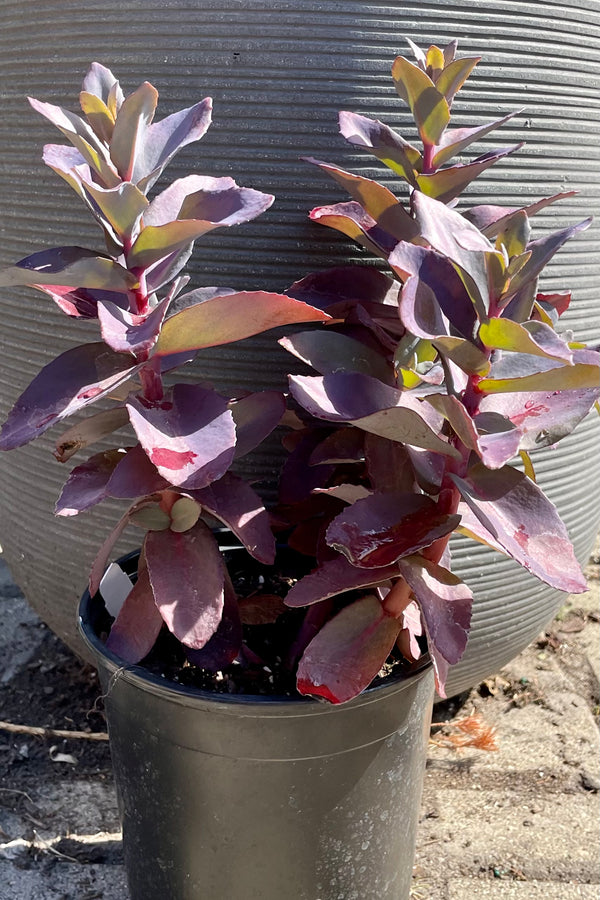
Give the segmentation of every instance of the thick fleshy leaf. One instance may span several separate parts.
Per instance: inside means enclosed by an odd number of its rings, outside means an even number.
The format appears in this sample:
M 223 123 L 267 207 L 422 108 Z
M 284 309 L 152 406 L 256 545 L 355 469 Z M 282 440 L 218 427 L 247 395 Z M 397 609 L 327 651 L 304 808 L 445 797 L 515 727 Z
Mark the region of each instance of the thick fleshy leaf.
M 275 540 L 271 530 L 269 517 L 260 498 L 247 482 L 232 473 L 228 473 L 223 477 L 200 491 L 195 491 L 193 496 L 207 511 L 228 526 L 253 557 L 264 563 L 272 564 L 275 557 Z
M 447 319 L 463 337 L 473 340 L 478 320 L 472 301 L 462 279 L 450 261 L 438 253 L 423 247 L 399 241 L 389 258 L 390 267 L 405 281 L 411 276 L 417 276 L 433 293 L 435 301 Z M 424 296 L 418 293 L 410 293 L 406 300 L 407 314 L 414 327 L 418 321 L 423 334 L 445 334 L 447 329 L 436 331 L 440 320 L 439 315 L 434 312 L 429 295 Z M 401 318 L 403 313 L 401 300 Z M 444 209 L 443 204 L 438 204 Z
M 483 232 L 488 238 L 493 239 L 507 224 L 510 219 L 515 213 L 525 211 L 529 218 L 545 208 L 559 201 L 576 195 L 577 191 L 567 191 L 544 198 L 527 206 L 509 208 L 490 205 L 484 205 L 476 206 L 464 212 L 464 216 Z
M 113 260 L 84 248 L 68 246 L 49 249 L 35 253 L 19 261 L 13 266 L 0 270 L 0 286 L 25 285 L 56 285 L 76 287 L 97 288 L 111 291 L 126 292 L 137 285 L 137 278 Z
M 114 291 L 108 291 L 84 288 L 74 288 L 66 286 L 33 285 L 33 287 L 51 297 L 64 314 L 74 318 L 80 318 L 93 319 L 97 318 L 97 305 L 99 301 L 111 302 L 124 308 L 127 304 L 127 298 L 125 294 Z
M 426 421 L 427 407 L 417 410 L 422 405 L 406 392 L 400 391 L 369 376 L 356 373 L 338 373 L 321 377 L 309 376 L 290 376 L 290 391 L 295 400 L 312 415 L 333 422 L 351 422 L 361 429 L 387 438 L 453 456 L 457 452 L 434 431 Z
M 123 180 L 128 181 L 132 180 L 136 158 L 145 144 L 147 129 L 153 118 L 158 100 L 158 92 L 151 84 L 145 82 L 135 91 L 126 97 L 121 106 L 117 115 L 110 145 L 110 155 L 112 162 Z
M 459 154 L 474 142 L 479 140 L 517 115 L 521 114 L 524 110 L 520 109 L 492 122 L 479 126 L 469 128 L 447 129 L 436 147 L 436 151 L 433 160 L 433 166 L 437 169 L 446 163 L 453 157 Z
M 563 591 L 578 593 L 587 590 L 587 584 L 575 555 L 565 527 L 554 506 L 536 485 L 522 473 L 509 466 L 493 472 L 480 463 L 470 468 L 466 479 L 451 475 L 463 497 L 475 515 L 509 555 L 541 580 Z
M 155 348 L 155 355 L 159 356 L 226 344 L 249 337 L 280 326 L 302 322 L 330 320 L 328 315 L 286 295 L 264 292 L 240 292 L 210 299 L 182 310 L 166 320 Z
M 392 76 L 399 96 L 408 103 L 418 128 L 422 140 L 429 144 L 437 145 L 450 119 L 449 105 L 443 94 L 437 89 L 427 74 L 404 58 L 399 56 L 395 61 L 392 67 Z
M 572 353 L 566 342 L 550 327 L 542 323 L 533 321 L 522 324 L 503 318 L 493 318 L 486 322 L 482 323 L 479 330 L 479 336 L 484 345 L 493 349 L 499 349 L 572 362 Z
M 594 388 L 558 392 L 549 390 L 515 394 L 511 392 L 484 397 L 480 404 L 480 417 L 492 412 L 508 418 L 516 427 L 521 437 L 520 448 L 527 451 L 553 445 L 572 431 L 587 414 L 600 396 L 600 384 Z
M 480 60 L 482 57 L 463 57 L 465 58 L 455 59 L 445 64 L 435 82 L 436 89 L 443 94 L 450 106 L 455 96 Z M 441 163 L 434 163 L 434 165 L 441 165 Z
M 144 566 L 138 573 L 138 578 L 126 599 L 112 627 L 106 643 L 106 648 L 129 664 L 136 664 L 148 654 L 154 645 L 164 622 L 156 606 L 147 570 Z
M 242 648 L 243 628 L 237 598 L 226 572 L 225 579 L 224 607 L 220 623 L 216 631 L 202 649 L 186 649 L 186 657 L 191 664 L 213 672 L 221 671 L 229 665 L 239 655 Z
M 424 634 L 421 612 L 415 601 L 411 601 L 402 612 L 400 620 L 401 622 L 401 629 L 397 641 L 397 646 L 402 654 L 405 658 L 415 661 L 421 657 L 422 653 L 418 638 Z
M 367 595 L 346 607 L 324 625 L 306 649 L 298 665 L 297 678 L 297 688 L 301 694 L 321 697 L 335 703 L 340 703 L 350 700 L 366 689 L 382 667 L 393 647 L 401 627 L 399 621 L 386 614 L 378 598 L 374 595 Z
M 511 281 L 510 297 L 526 284 L 536 278 L 559 249 L 569 240 L 582 231 L 588 228 L 593 219 L 589 218 L 577 224 L 560 230 L 528 244 L 527 250 L 532 254 L 526 263 Z
M 490 370 L 490 362 L 486 354 L 470 341 L 462 338 L 447 336 L 439 336 L 431 343 L 445 357 L 469 375 L 486 375 Z
M 131 499 L 151 494 L 172 488 L 171 484 L 159 474 L 156 468 L 151 462 L 141 446 L 137 444 L 127 450 L 126 454 L 122 455 L 107 484 L 107 494 L 112 497 L 122 499 Z
M 125 407 L 116 407 L 91 416 L 64 432 L 56 443 L 54 455 L 59 462 L 67 462 L 74 454 L 128 423 L 128 415 Z
M 84 463 L 74 468 L 64 486 L 55 507 L 55 514 L 59 516 L 73 516 L 93 506 L 106 498 L 108 482 L 115 468 L 123 457 L 123 453 L 119 450 L 109 450 L 94 455 Z
M 353 200 L 361 205 L 366 213 L 374 219 L 378 226 L 397 240 L 410 240 L 417 235 L 417 229 L 414 221 L 392 192 L 388 188 L 373 180 L 359 176 L 313 158 L 306 158 L 306 160 L 317 166 L 332 178 L 349 193 Z
M 471 590 L 455 575 L 445 568 L 419 555 L 401 559 L 398 564 L 403 576 L 412 590 L 422 612 L 428 635 L 429 645 L 433 644 L 451 666 L 459 661 L 465 649 L 470 628 L 472 600 Z
M 417 186 L 414 169 L 421 159 L 421 153 L 388 126 L 379 121 L 352 113 L 343 111 L 339 115 L 340 132 L 350 144 L 370 150 L 372 154 L 395 172 L 405 178 L 413 187 Z
M 489 290 L 486 263 L 486 254 L 496 252 L 494 247 L 480 231 L 455 210 L 421 192 L 413 192 L 412 200 L 416 220 L 422 236 L 433 248 L 453 261 L 472 279 L 473 288 L 467 282 L 466 287 L 474 302 L 482 304 L 484 309 L 488 308 Z
M 230 406 L 236 429 L 236 437 L 235 458 L 239 458 L 255 449 L 273 430 L 280 422 L 286 408 L 284 395 L 277 391 L 263 391 L 254 393 L 235 401 Z
M 92 62 L 82 84 L 82 90 L 98 97 L 107 105 L 113 114 L 117 112 L 124 98 L 118 81 L 110 69 L 97 62 Z
M 372 487 L 375 491 L 382 492 L 395 491 L 410 492 L 414 491 L 414 482 L 415 478 L 409 454 L 407 448 L 398 442 L 390 441 L 377 435 L 366 433 L 364 441 L 364 451 L 369 479 Z
M 211 124 L 212 98 L 206 98 L 193 106 L 184 109 L 151 124 L 146 130 L 145 139 L 136 156 L 133 172 L 133 180 L 144 193 L 148 192 L 164 169 L 179 150 L 185 146 L 202 138 Z
M 360 204 L 354 201 L 329 206 L 317 207 L 310 212 L 310 220 L 334 229 L 347 236 L 376 256 L 386 259 L 397 243 L 397 239 L 379 226 L 376 220 L 366 212 Z
M 492 364 L 489 375 L 481 380 L 478 386 L 481 391 L 489 394 L 510 392 L 527 393 L 548 390 L 558 391 L 569 390 L 592 389 L 598 387 L 600 371 L 599 367 L 600 357 L 596 351 L 573 350 L 574 365 L 562 364 L 558 360 L 523 354 L 508 354 Z
M 27 443 L 40 435 L 57 421 L 70 415 L 109 393 L 115 387 L 128 379 L 140 368 L 132 364 L 132 357 L 110 351 L 103 342 L 82 345 L 65 352 L 42 369 L 14 405 L 0 433 L 0 449 L 12 449 Z
M 334 465 L 312 465 L 312 453 L 320 443 L 323 434 L 315 429 L 311 429 L 300 433 L 284 464 L 279 480 L 280 502 L 284 504 L 294 504 L 307 499 L 315 488 L 326 486 L 335 470 Z
M 99 302 L 97 307 L 102 336 L 107 345 L 117 352 L 130 353 L 141 361 L 146 359 L 157 340 L 170 305 L 170 298 L 166 297 L 146 315 L 137 315 L 121 308 L 110 302 Z
M 214 391 L 198 385 L 177 384 L 165 396 L 163 400 L 152 403 L 139 396 L 132 396 L 127 403 L 130 420 L 145 451 L 162 476 L 172 484 L 189 489 L 199 489 L 224 475 L 233 459 L 235 443 L 235 425 L 226 400 Z
M 92 183 L 83 184 L 83 190 L 92 197 L 103 215 L 110 224 L 120 239 L 130 239 L 136 230 L 140 219 L 148 207 L 148 201 L 142 192 L 133 184 L 129 182 L 124 182 L 114 188 L 106 189 Z
M 194 649 L 201 649 L 216 632 L 221 620 L 224 603 L 224 567 L 220 550 L 209 528 L 202 522 L 198 522 L 193 528 L 182 533 L 176 533 L 170 530 L 148 533 L 145 542 L 145 556 L 155 602 L 163 619 L 169 629 L 183 644 Z
M 338 595 L 347 591 L 379 585 L 398 576 L 399 571 L 397 565 L 392 565 L 375 569 L 358 568 L 350 563 L 345 557 L 341 556 L 322 563 L 319 568 L 305 576 L 295 583 L 285 597 L 285 605 L 293 608 L 307 606 Z
M 498 416 L 496 420 L 484 417 L 477 422 L 471 417 L 463 404 L 454 396 L 438 394 L 431 394 L 424 399 L 444 416 L 465 446 L 475 451 L 490 469 L 499 469 L 518 452 L 521 435 L 508 419 Z M 486 433 L 480 434 L 476 425 L 487 426 Z
M 92 93 L 85 91 L 81 91 L 79 95 L 80 106 L 86 118 L 92 129 L 102 142 L 106 143 L 110 143 L 114 127 L 115 118 L 111 111 L 103 99 Z
M 98 592 L 103 575 L 107 567 L 109 558 L 115 544 L 127 526 L 129 525 L 131 517 L 141 510 L 148 506 L 154 505 L 154 498 L 144 498 L 131 506 L 122 516 L 104 541 L 96 556 L 91 569 L 89 577 L 89 592 L 92 597 Z
M 437 296 L 428 284 L 417 275 L 411 275 L 403 286 L 400 299 L 400 317 L 407 330 L 410 334 L 423 339 L 430 339 L 448 334 L 448 325 Z
M 115 187 L 120 181 L 119 175 L 109 156 L 106 146 L 97 136 L 89 125 L 80 117 L 60 107 L 34 99 L 30 97 L 29 102 L 33 109 L 55 125 L 82 155 L 86 163 L 92 167 L 98 174 L 106 187 Z
M 341 372 L 358 372 L 371 376 L 389 384 L 393 383 L 393 371 L 391 366 L 382 355 L 363 342 L 344 334 L 329 330 L 299 332 L 291 336 L 280 339 L 279 343 L 287 350 L 322 374 Z
M 291 285 L 285 292 L 296 299 L 323 310 L 327 310 L 329 306 L 345 301 L 349 303 L 377 303 L 390 306 L 397 305 L 400 286 L 398 281 L 372 267 L 359 265 L 332 268 L 312 273 Z
M 466 186 L 476 179 L 480 174 L 500 160 L 520 149 L 524 145 L 520 143 L 509 147 L 491 151 L 466 164 L 460 164 L 440 170 L 431 174 L 419 174 L 416 179 L 419 190 L 426 195 L 446 204 L 460 195 Z
M 88 202 L 83 189 L 83 176 L 85 172 L 85 183 L 92 182 L 91 170 L 81 153 L 74 147 L 66 145 L 46 144 L 43 149 L 42 157 L 45 164 L 47 165 L 69 184 L 82 200 Z
M 414 553 L 453 531 L 460 521 L 458 516 L 438 513 L 435 502 L 424 495 L 401 492 L 391 492 L 387 494 L 374 494 L 353 504 L 342 511 L 330 524 L 326 533 L 327 543 L 346 556 L 353 565 L 369 568 L 388 566 L 400 558 Z

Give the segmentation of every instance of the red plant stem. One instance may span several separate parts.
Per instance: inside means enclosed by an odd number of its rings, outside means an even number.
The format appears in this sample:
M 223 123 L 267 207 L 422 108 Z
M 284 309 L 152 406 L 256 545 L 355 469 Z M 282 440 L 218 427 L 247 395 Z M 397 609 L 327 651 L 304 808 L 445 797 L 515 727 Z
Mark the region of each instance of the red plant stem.
M 159 359 L 151 359 L 140 371 L 140 379 L 142 387 L 142 395 L 148 400 L 152 402 L 158 402 L 163 399 L 164 393 Z
M 423 144 L 423 159 L 422 174 L 433 174 L 436 170 L 433 161 L 435 150 L 435 145 L 424 141 Z

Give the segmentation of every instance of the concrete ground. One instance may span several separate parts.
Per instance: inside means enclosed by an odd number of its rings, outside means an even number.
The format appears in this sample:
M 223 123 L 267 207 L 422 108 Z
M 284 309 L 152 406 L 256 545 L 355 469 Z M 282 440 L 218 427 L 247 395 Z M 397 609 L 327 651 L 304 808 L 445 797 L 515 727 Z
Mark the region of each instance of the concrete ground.
M 468 747 L 457 750 L 451 736 L 462 732 L 452 727 L 434 727 L 428 761 L 413 882 L 412 900 L 596 900 L 600 897 L 599 844 L 599 774 L 600 630 L 598 608 L 598 556 L 589 568 L 590 593 L 570 598 L 556 620 L 538 640 L 500 673 L 473 690 L 461 706 L 437 708 L 436 718 L 459 720 L 474 712 L 495 731 L 499 750 L 486 751 Z M 118 818 L 107 747 L 104 743 L 8 731 L 0 725 L 0 900 L 127 900 Z M 0 561 L 0 721 L 85 731 L 95 686 L 93 673 L 82 667 L 30 611 Z M 54 720 L 35 721 L 41 696 L 42 709 L 54 709 Z

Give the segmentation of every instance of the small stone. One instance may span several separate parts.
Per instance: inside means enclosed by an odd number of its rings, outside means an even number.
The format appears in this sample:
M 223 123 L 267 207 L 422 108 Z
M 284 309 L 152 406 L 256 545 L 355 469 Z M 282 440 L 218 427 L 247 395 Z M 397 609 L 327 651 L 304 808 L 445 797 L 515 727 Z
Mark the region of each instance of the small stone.
M 600 791 L 600 779 L 584 770 L 580 774 L 581 784 L 584 789 L 592 792 L 596 793 Z

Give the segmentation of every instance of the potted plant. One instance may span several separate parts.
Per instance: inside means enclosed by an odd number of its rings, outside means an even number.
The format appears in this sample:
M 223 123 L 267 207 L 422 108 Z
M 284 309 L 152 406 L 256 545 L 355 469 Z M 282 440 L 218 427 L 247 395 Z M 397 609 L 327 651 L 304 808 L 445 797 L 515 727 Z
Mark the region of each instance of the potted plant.
M 551 255 L 586 223 L 531 242 L 528 217 L 556 197 L 517 210 L 483 206 L 462 215 L 449 206 L 471 179 L 511 151 L 496 151 L 465 165 L 446 163 L 502 120 L 476 129 L 448 129 L 452 99 L 478 60 L 455 58 L 455 43 L 393 63 L 394 83 L 416 119 L 422 151 L 379 122 L 342 112 L 342 134 L 385 161 L 410 185 L 406 205 L 375 181 L 318 163 L 351 193 L 352 201 L 312 211 L 313 218 L 340 229 L 386 260 L 393 277 L 368 267 L 327 270 L 300 280 L 284 295 L 206 287 L 185 294 L 182 271 L 195 239 L 217 226 L 237 224 L 265 210 L 272 198 L 222 179 L 187 176 L 147 201 L 146 193 L 179 146 L 201 136 L 209 122 L 209 101 L 152 124 L 157 92 L 147 83 L 125 98 L 110 71 L 94 63 L 80 97 L 86 120 L 33 100 L 75 146 L 45 148 L 45 159 L 75 190 L 103 227 L 108 253 L 64 247 L 29 256 L 1 275 L 3 284 L 30 284 L 47 293 L 71 316 L 98 319 L 103 341 L 72 349 L 45 368 L 16 403 L 0 435 L 3 450 L 23 445 L 58 420 L 108 395 L 117 403 L 61 435 L 55 451 L 61 461 L 124 425 L 134 430 L 123 446 L 95 454 L 72 471 L 57 503 L 58 515 L 75 515 L 112 496 L 131 504 L 97 555 L 81 610 L 83 632 L 98 659 L 105 689 L 114 763 L 121 800 L 128 875 L 133 897 L 408 898 L 431 693 L 431 664 L 441 696 L 448 669 L 463 653 L 470 625 L 471 591 L 450 569 L 448 538 L 459 528 L 506 554 L 560 590 L 585 591 L 585 581 L 557 512 L 535 484 L 528 449 L 557 441 L 582 419 L 599 396 L 599 354 L 556 334 L 553 325 L 568 305 L 569 295 L 536 293 L 537 276 Z M 321 324 L 281 339 L 282 345 L 318 372 L 290 376 L 290 406 L 274 391 L 224 397 L 206 384 L 168 386 L 162 376 L 207 347 L 299 321 Z M 269 516 L 253 488 L 230 470 L 236 458 L 256 447 L 281 421 L 288 429 L 279 503 Z M 140 555 L 123 566 L 137 576 L 121 607 L 108 611 L 98 591 L 116 539 L 129 523 L 145 529 Z M 521 450 L 525 473 L 507 465 Z M 231 529 L 224 537 L 210 529 L 216 519 Z

